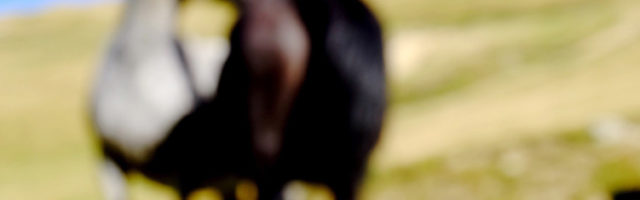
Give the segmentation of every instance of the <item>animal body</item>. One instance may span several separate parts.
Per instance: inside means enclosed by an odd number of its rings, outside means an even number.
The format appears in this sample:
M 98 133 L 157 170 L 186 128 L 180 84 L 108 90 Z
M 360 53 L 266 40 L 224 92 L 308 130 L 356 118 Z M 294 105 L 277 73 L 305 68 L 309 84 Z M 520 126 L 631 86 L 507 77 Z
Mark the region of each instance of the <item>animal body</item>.
M 183 198 L 197 188 L 215 185 L 221 187 L 230 187 L 231 189 L 223 188 L 224 194 L 228 199 L 234 198 L 233 179 L 219 178 L 230 173 L 224 173 L 231 165 L 220 164 L 225 162 L 213 152 L 221 152 L 220 148 L 229 146 L 216 144 L 216 141 L 226 144 L 207 131 L 213 126 L 202 124 L 200 118 L 208 116 L 206 107 L 197 93 L 186 57 L 174 30 L 176 21 L 177 0 L 127 0 L 125 4 L 125 8 L 122 20 L 109 47 L 102 66 L 99 70 L 92 94 L 91 109 L 94 126 L 101 142 L 104 155 L 101 172 L 105 196 L 109 200 L 127 199 L 126 184 L 126 174 L 131 171 L 139 171 L 148 177 L 176 188 Z
M 354 199 L 370 153 L 378 139 L 386 106 L 384 61 L 381 34 L 378 22 L 363 3 L 357 0 L 248 0 L 239 3 L 240 11 L 239 21 L 232 31 L 230 56 L 223 69 L 218 89 L 219 101 L 226 105 L 227 112 L 236 114 L 226 119 L 236 122 L 234 129 L 228 129 L 234 134 L 249 138 L 253 167 L 248 174 L 258 185 L 259 199 L 280 199 L 282 188 L 290 180 L 301 180 L 325 184 L 334 192 L 336 199 Z
M 624 190 L 618 191 L 613 194 L 613 200 L 635 200 L 640 199 L 640 190 L 634 189 L 630 189 L 632 190 Z

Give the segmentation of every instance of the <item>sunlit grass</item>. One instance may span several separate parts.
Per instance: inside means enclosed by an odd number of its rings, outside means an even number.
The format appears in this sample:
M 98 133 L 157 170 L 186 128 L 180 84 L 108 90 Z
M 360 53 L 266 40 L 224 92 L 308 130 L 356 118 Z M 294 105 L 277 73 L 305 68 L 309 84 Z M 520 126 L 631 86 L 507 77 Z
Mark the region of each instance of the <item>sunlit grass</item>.
M 580 59 L 581 53 L 573 50 L 585 40 L 591 35 L 614 25 L 617 16 L 615 2 L 600 2 L 576 6 L 559 8 L 550 11 L 531 13 L 471 23 L 464 26 L 453 25 L 449 26 L 442 25 L 413 30 L 392 39 L 392 67 L 402 68 L 398 70 L 391 70 L 394 79 L 393 96 L 394 100 L 402 102 L 417 100 L 440 95 L 460 89 L 484 79 L 489 79 L 496 75 L 521 71 L 532 66 L 536 63 L 544 63 L 538 67 L 562 68 L 571 66 L 570 62 Z M 413 48 L 414 52 L 407 54 L 395 48 Z M 416 39 L 422 42 L 415 43 Z
M 400 27 L 412 26 L 416 27 L 434 25 L 442 25 L 446 26 L 455 25 L 462 26 L 480 21 L 489 21 L 502 18 L 508 18 L 526 15 L 537 15 L 564 9 L 571 7 L 578 7 L 586 4 L 597 3 L 597 0 L 512 0 L 508 1 L 498 0 L 481 0 L 475 1 L 455 0 L 443 1 L 445 0 L 427 1 L 403 0 L 388 1 L 382 0 L 367 0 L 375 11 L 377 11 L 384 25 L 395 28 Z

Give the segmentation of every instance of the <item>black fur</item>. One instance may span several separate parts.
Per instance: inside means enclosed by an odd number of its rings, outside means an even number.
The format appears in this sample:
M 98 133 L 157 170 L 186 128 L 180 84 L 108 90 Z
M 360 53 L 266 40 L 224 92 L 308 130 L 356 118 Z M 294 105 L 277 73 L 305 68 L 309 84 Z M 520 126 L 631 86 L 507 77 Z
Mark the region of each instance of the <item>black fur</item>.
M 141 168 L 146 175 L 176 187 L 184 198 L 195 189 L 203 187 L 216 187 L 220 189 L 225 199 L 234 199 L 236 182 L 241 178 L 247 176 L 244 172 L 248 171 L 250 153 L 247 141 L 250 139 L 237 134 L 225 134 L 232 130 L 238 130 L 232 121 L 232 116 L 222 114 L 228 114 L 213 104 L 204 104 L 181 120 L 166 140 L 155 152 L 152 160 Z
M 624 190 L 616 192 L 613 195 L 613 200 L 640 200 L 640 190 Z
M 364 4 L 355 0 L 297 0 L 295 4 L 310 36 L 311 48 L 306 75 L 287 121 L 282 140 L 282 146 L 275 163 L 262 162 L 259 152 L 253 152 L 254 169 L 247 174 L 254 178 L 259 188 L 259 199 L 276 199 L 281 197 L 282 186 L 291 180 L 301 180 L 327 184 L 333 191 L 338 199 L 353 199 L 366 166 L 370 152 L 377 142 L 386 106 L 384 61 L 381 31 L 377 21 Z M 230 56 L 223 70 L 217 98 L 226 99 L 228 112 L 240 114 L 227 119 L 243 125 L 236 126 L 234 130 L 227 128 L 228 134 L 247 135 L 250 131 L 242 126 L 251 127 L 248 121 L 247 110 L 249 81 L 247 64 L 243 55 L 241 36 L 243 21 L 242 16 L 232 32 Z

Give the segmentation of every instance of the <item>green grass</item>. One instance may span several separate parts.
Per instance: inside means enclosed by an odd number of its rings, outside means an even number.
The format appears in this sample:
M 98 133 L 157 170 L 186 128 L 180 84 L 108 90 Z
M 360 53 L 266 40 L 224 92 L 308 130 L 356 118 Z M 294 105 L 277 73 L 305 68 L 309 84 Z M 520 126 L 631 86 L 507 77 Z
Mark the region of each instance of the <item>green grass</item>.
M 382 140 L 372 159 L 362 196 L 369 199 L 608 199 L 608 193 L 616 189 L 640 186 L 640 143 L 633 130 L 621 143 L 603 144 L 588 133 L 588 129 L 602 116 L 612 115 L 640 122 L 640 94 L 636 91 L 640 82 L 640 26 L 640 3 L 630 0 L 597 1 L 593 0 L 479 0 L 475 1 L 449 0 L 414 1 L 410 0 L 368 0 L 371 6 L 379 15 L 385 31 L 392 104 Z M 93 74 L 109 36 L 118 20 L 118 8 L 114 6 L 84 10 L 57 10 L 40 15 L 0 20 L 0 164 L 0 199 L 100 199 L 96 173 L 99 155 L 87 118 L 87 97 Z M 226 35 L 234 17 L 229 5 L 198 1 L 184 7 L 188 12 L 182 16 L 181 33 L 186 36 Z M 131 194 L 136 199 L 174 199 L 176 194 L 137 175 L 132 178 Z M 323 199 L 323 188 L 310 192 L 312 198 Z

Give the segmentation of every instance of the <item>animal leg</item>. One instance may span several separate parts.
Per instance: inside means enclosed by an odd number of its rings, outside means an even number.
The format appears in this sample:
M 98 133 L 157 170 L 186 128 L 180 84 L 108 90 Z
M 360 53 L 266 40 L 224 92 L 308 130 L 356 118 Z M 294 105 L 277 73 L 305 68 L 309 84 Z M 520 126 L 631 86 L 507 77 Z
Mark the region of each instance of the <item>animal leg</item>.
M 124 171 L 112 160 L 106 157 L 102 164 L 100 174 L 101 184 L 103 193 L 105 200 L 126 200 L 128 195 L 126 190 L 127 185 Z
M 283 200 L 282 192 L 284 185 L 281 181 L 259 181 L 258 184 L 258 200 Z

